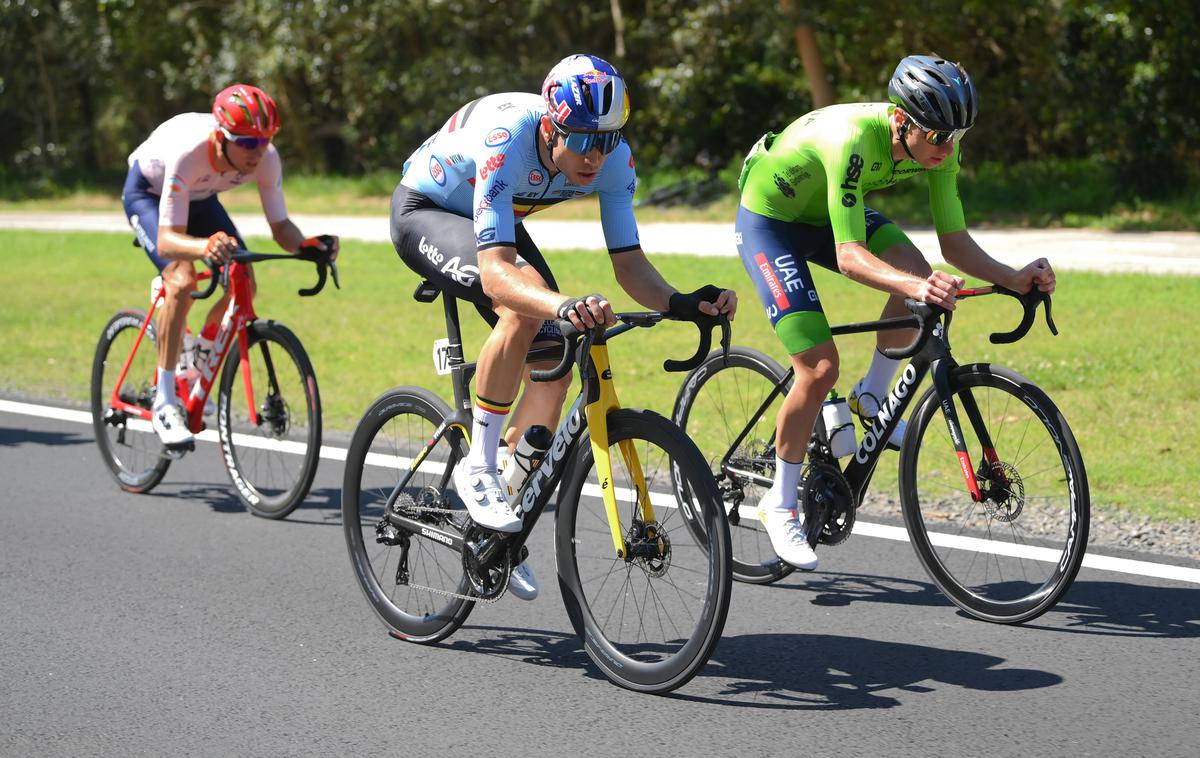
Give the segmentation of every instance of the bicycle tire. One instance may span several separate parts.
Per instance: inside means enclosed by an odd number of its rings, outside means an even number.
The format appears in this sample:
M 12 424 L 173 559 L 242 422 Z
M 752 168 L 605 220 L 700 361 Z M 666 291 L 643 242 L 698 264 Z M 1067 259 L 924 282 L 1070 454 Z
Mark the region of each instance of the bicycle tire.
M 101 334 L 94 357 L 91 380 L 90 397 L 94 432 L 102 459 L 119 486 L 126 491 L 136 493 L 150 492 L 163 478 L 172 462 L 164 456 L 162 445 L 150 422 L 142 419 L 130 419 L 114 424 L 104 420 L 115 383 L 132 349 L 133 342 L 146 318 L 146 312 L 136 309 L 121 310 L 109 320 Z M 152 408 L 156 382 L 157 358 L 155 328 L 150 323 L 145 334 L 151 345 L 140 345 L 127 373 L 120 394 L 126 401 L 148 410 Z
M 556 514 L 556 551 L 560 587 L 570 620 L 591 660 L 615 683 L 632 690 L 663 694 L 684 685 L 705 665 L 718 641 L 726 619 L 732 580 L 728 528 L 710 472 L 692 442 L 669 420 L 650 411 L 623 409 L 608 414 L 608 432 L 613 464 L 613 487 L 626 531 L 635 528 L 630 515 L 640 513 L 635 490 L 618 443 L 634 443 L 658 523 L 650 542 L 660 552 L 657 558 L 627 560 L 617 557 L 594 465 L 589 433 L 584 435 L 574 456 L 570 477 L 561 487 Z M 682 504 L 671 494 L 669 469 L 677 465 L 691 490 L 705 529 L 701 540 L 679 514 Z
M 227 357 L 220 379 L 217 404 L 218 436 L 222 452 L 222 459 L 239 499 L 252 514 L 265 518 L 282 520 L 308 496 L 318 466 L 322 435 L 320 395 L 312 365 L 299 339 L 286 327 L 273 320 L 251 322 L 246 328 L 251 381 L 258 419 L 253 425 L 245 409 L 245 392 L 240 360 L 242 346 L 239 338 Z
M 917 555 L 932 580 L 953 603 L 974 618 L 997 623 L 1020 623 L 1037 617 L 1052 608 L 1070 588 L 1085 555 L 1089 529 L 1090 499 L 1082 455 L 1064 417 L 1045 393 L 1015 371 L 988 364 L 975 364 L 954 368 L 948 381 L 984 501 L 976 504 L 965 489 L 961 467 L 945 424 L 930 424 L 941 409 L 942 399 L 933 387 L 923 395 L 911 417 L 900 457 L 900 495 L 906 526 Z M 984 461 L 978 431 L 962 405 L 965 395 L 973 399 L 999 458 L 994 465 Z
M 754 349 L 735 346 L 730 349 L 727 361 L 720 350 L 713 352 L 684 379 L 677 396 L 672 418 L 697 445 L 717 482 L 729 523 L 732 548 L 733 576 L 738 581 L 755 584 L 769 584 L 787 576 L 796 569 L 776 555 L 758 513 L 758 503 L 768 488 L 721 471 L 721 462 L 729 448 L 776 385 L 787 380 L 787 371 L 770 357 Z M 760 417 L 731 460 L 743 469 L 753 469 L 770 479 L 774 479 L 775 463 L 773 442 L 777 411 L 784 398 L 782 394 Z M 677 493 L 679 483 L 673 481 Z
M 417 559 L 408 558 L 409 585 L 401 585 L 397 579 L 402 548 L 377 541 L 376 525 L 380 523 L 386 501 L 406 471 L 410 460 L 422 450 L 441 422 L 452 414 L 450 408 L 438 395 L 419 387 L 397 387 L 383 394 L 373 402 L 358 424 L 346 460 L 341 503 L 345 538 L 354 574 L 371 607 L 394 635 L 409 641 L 430 644 L 445 638 L 463 625 L 475 602 L 412 588 L 414 584 L 467 595 L 471 587 L 464 573 L 461 552 L 415 533 L 409 535 L 409 552 L 417 552 Z M 422 462 L 405 493 L 415 498 L 423 488 L 448 479 L 454 460 L 451 438 L 445 438 Z M 465 523 L 465 509 L 458 506 Z

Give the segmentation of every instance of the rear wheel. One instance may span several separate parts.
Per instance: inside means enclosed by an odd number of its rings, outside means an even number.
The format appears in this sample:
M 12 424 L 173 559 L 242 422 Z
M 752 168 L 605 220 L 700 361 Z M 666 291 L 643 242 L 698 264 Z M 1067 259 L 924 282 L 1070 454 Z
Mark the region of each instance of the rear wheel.
M 790 386 L 786 370 L 770 357 L 753 349 L 734 346 L 729 352 L 727 361 L 720 351 L 712 352 L 702 364 L 690 373 L 680 388 L 673 415 L 674 420 L 696 444 L 716 480 L 728 518 L 731 537 L 734 579 L 759 584 L 771 583 L 790 574 L 795 569 L 776 555 L 758 513 L 758 504 L 775 477 L 775 453 L 774 440 L 776 416 L 786 393 L 777 393 L 762 414 L 755 415 L 778 385 Z
M 612 462 L 612 487 L 628 556 L 618 557 L 602 494 L 607 483 L 597 472 L 589 434 L 580 441 L 569 479 L 562 484 L 556 518 L 556 547 L 560 586 L 570 620 L 594 663 L 616 684 L 639 691 L 657 693 L 670 691 L 689 681 L 706 663 L 723 630 L 730 594 L 729 532 L 712 478 L 694 445 L 672 422 L 652 412 L 624 409 L 608 415 L 609 452 Z M 625 456 L 629 448 L 635 449 L 653 511 L 654 520 L 644 520 L 633 470 Z M 685 504 L 675 496 L 670 473 L 673 467 L 690 493 L 690 503 L 703 529 L 689 527 L 682 514 Z
M 421 532 L 396 529 L 386 518 L 387 503 L 419 457 L 419 465 L 391 507 L 395 512 L 433 527 L 432 536 L 444 531 L 461 535 L 469 519 L 459 499 L 445 497 L 455 457 L 454 448 L 457 432 L 452 432 L 427 449 L 441 422 L 452 414 L 449 406 L 435 394 L 417 386 L 393 389 L 376 400 L 358 424 L 347 456 L 342 495 L 342 512 L 345 537 L 355 576 L 373 609 L 395 635 L 414 642 L 432 643 L 451 635 L 466 619 L 475 603 L 452 595 L 467 595 L 472 589 L 464 571 L 462 553 Z
M 247 325 L 249 385 L 255 405 L 256 419 L 252 421 L 247 405 L 247 383 L 239 358 L 244 347 L 239 341 L 227 358 L 220 380 L 218 400 L 218 433 L 225 465 L 240 500 L 254 515 L 275 519 L 284 518 L 296 508 L 308 494 L 318 465 L 322 431 L 320 401 L 316 379 L 309 359 L 300 342 L 290 330 L 274 321 L 257 321 Z
M 112 409 L 111 400 L 115 393 L 123 402 L 151 411 L 156 387 L 157 356 L 154 324 L 149 325 L 120 387 L 116 386 L 126 361 L 130 356 L 146 316 L 144 311 L 132 309 L 121 311 L 112 317 L 102 332 L 94 358 L 91 383 L 91 407 L 95 437 L 103 460 L 120 487 L 126 491 L 138 493 L 148 492 L 160 482 L 171 464 L 165 456 L 163 447 L 149 420 Z
M 987 363 L 955 368 L 950 377 L 951 394 L 982 501 L 974 503 L 963 478 L 963 468 L 942 417 L 942 399 L 930 389 L 913 412 L 900 459 L 900 489 L 905 522 L 916 552 L 933 581 L 956 605 L 974 617 L 993 622 L 1016 623 L 1031 620 L 1053 607 L 1069 589 L 1083 560 L 1088 537 L 1090 510 L 1088 486 L 1081 453 L 1063 416 L 1045 394 L 1018 373 Z

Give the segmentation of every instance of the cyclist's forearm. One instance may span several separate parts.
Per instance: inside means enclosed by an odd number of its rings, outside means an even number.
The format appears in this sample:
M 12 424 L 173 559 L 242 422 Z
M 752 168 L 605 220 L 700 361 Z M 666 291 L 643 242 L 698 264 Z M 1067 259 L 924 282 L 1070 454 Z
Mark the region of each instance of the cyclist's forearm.
M 522 277 L 515 263 L 516 250 L 512 248 L 499 248 L 510 252 L 510 256 L 503 256 L 486 251 L 479 256 L 480 278 L 484 293 L 495 302 L 523 315 L 548 319 L 556 318 L 558 308 L 564 300 L 564 295 L 534 283 Z M 504 260 L 509 257 L 513 260 Z
M 646 258 L 642 250 L 632 250 L 612 256 L 612 263 L 617 281 L 624 291 L 639 304 L 648 309 L 664 312 L 668 310 L 670 297 L 677 290 L 665 281 L 661 274 Z
M 282 249 L 291 253 L 296 253 L 299 249 L 305 238 L 303 234 L 290 218 L 286 218 L 281 221 L 270 224 L 274 241 Z
M 862 242 L 848 242 L 837 245 L 837 260 L 840 272 L 854 281 L 891 294 L 898 294 L 911 297 L 924 280 L 896 268 L 874 255 Z
M 949 263 L 970 276 L 1012 288 L 1016 271 L 1010 267 L 996 260 L 986 253 L 973 239 L 966 230 L 938 236 L 943 258 Z
M 208 242 L 208 238 L 198 238 L 186 234 L 186 228 L 180 227 L 160 227 L 157 242 L 158 252 L 160 256 L 168 260 L 198 260 L 204 257 Z

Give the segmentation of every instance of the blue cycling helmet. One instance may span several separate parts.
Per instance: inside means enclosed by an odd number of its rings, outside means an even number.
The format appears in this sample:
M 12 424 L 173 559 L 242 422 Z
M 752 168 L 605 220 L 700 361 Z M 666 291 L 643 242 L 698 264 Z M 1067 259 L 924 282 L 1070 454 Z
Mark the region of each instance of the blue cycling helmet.
M 901 60 L 889 83 L 888 90 L 891 101 L 908 113 L 917 124 L 927 130 L 965 130 L 974 125 L 978 109 L 977 94 L 973 83 L 961 64 L 932 56 L 912 55 Z
M 629 113 L 629 99 L 624 80 L 612 65 L 598 57 L 582 54 L 565 57 L 553 67 L 543 82 L 542 91 L 548 114 L 555 124 L 567 131 L 606 132 L 620 130 L 626 123 Z

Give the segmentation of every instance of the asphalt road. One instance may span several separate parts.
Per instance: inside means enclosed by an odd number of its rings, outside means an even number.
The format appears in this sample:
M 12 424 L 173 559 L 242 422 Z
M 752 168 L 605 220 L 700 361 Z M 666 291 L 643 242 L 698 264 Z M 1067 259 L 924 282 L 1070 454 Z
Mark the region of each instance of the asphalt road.
M 1084 568 L 1064 604 L 1027 626 L 988 625 L 962 616 L 932 588 L 908 544 L 859 535 L 822 554 L 822 570 L 768 587 L 736 585 L 724 637 L 704 672 L 671 697 L 644 696 L 618 689 L 597 673 L 574 637 L 556 588 L 549 521 L 533 534 L 531 559 L 544 591 L 532 604 L 510 597 L 476 610 L 461 630 L 439 646 L 416 646 L 389 638 L 354 583 L 343 541 L 338 506 L 342 466 L 323 459 L 310 500 L 287 521 L 258 520 L 244 512 L 231 492 L 214 443 L 200 443 L 149 496 L 118 491 L 99 459 L 89 425 L 0 412 L 0 756 L 83 755 L 352 755 L 413 753 L 541 755 L 659 752 L 689 755 L 1116 755 L 1191 756 L 1197 743 L 1196 692 L 1200 669 L 1200 585 Z

